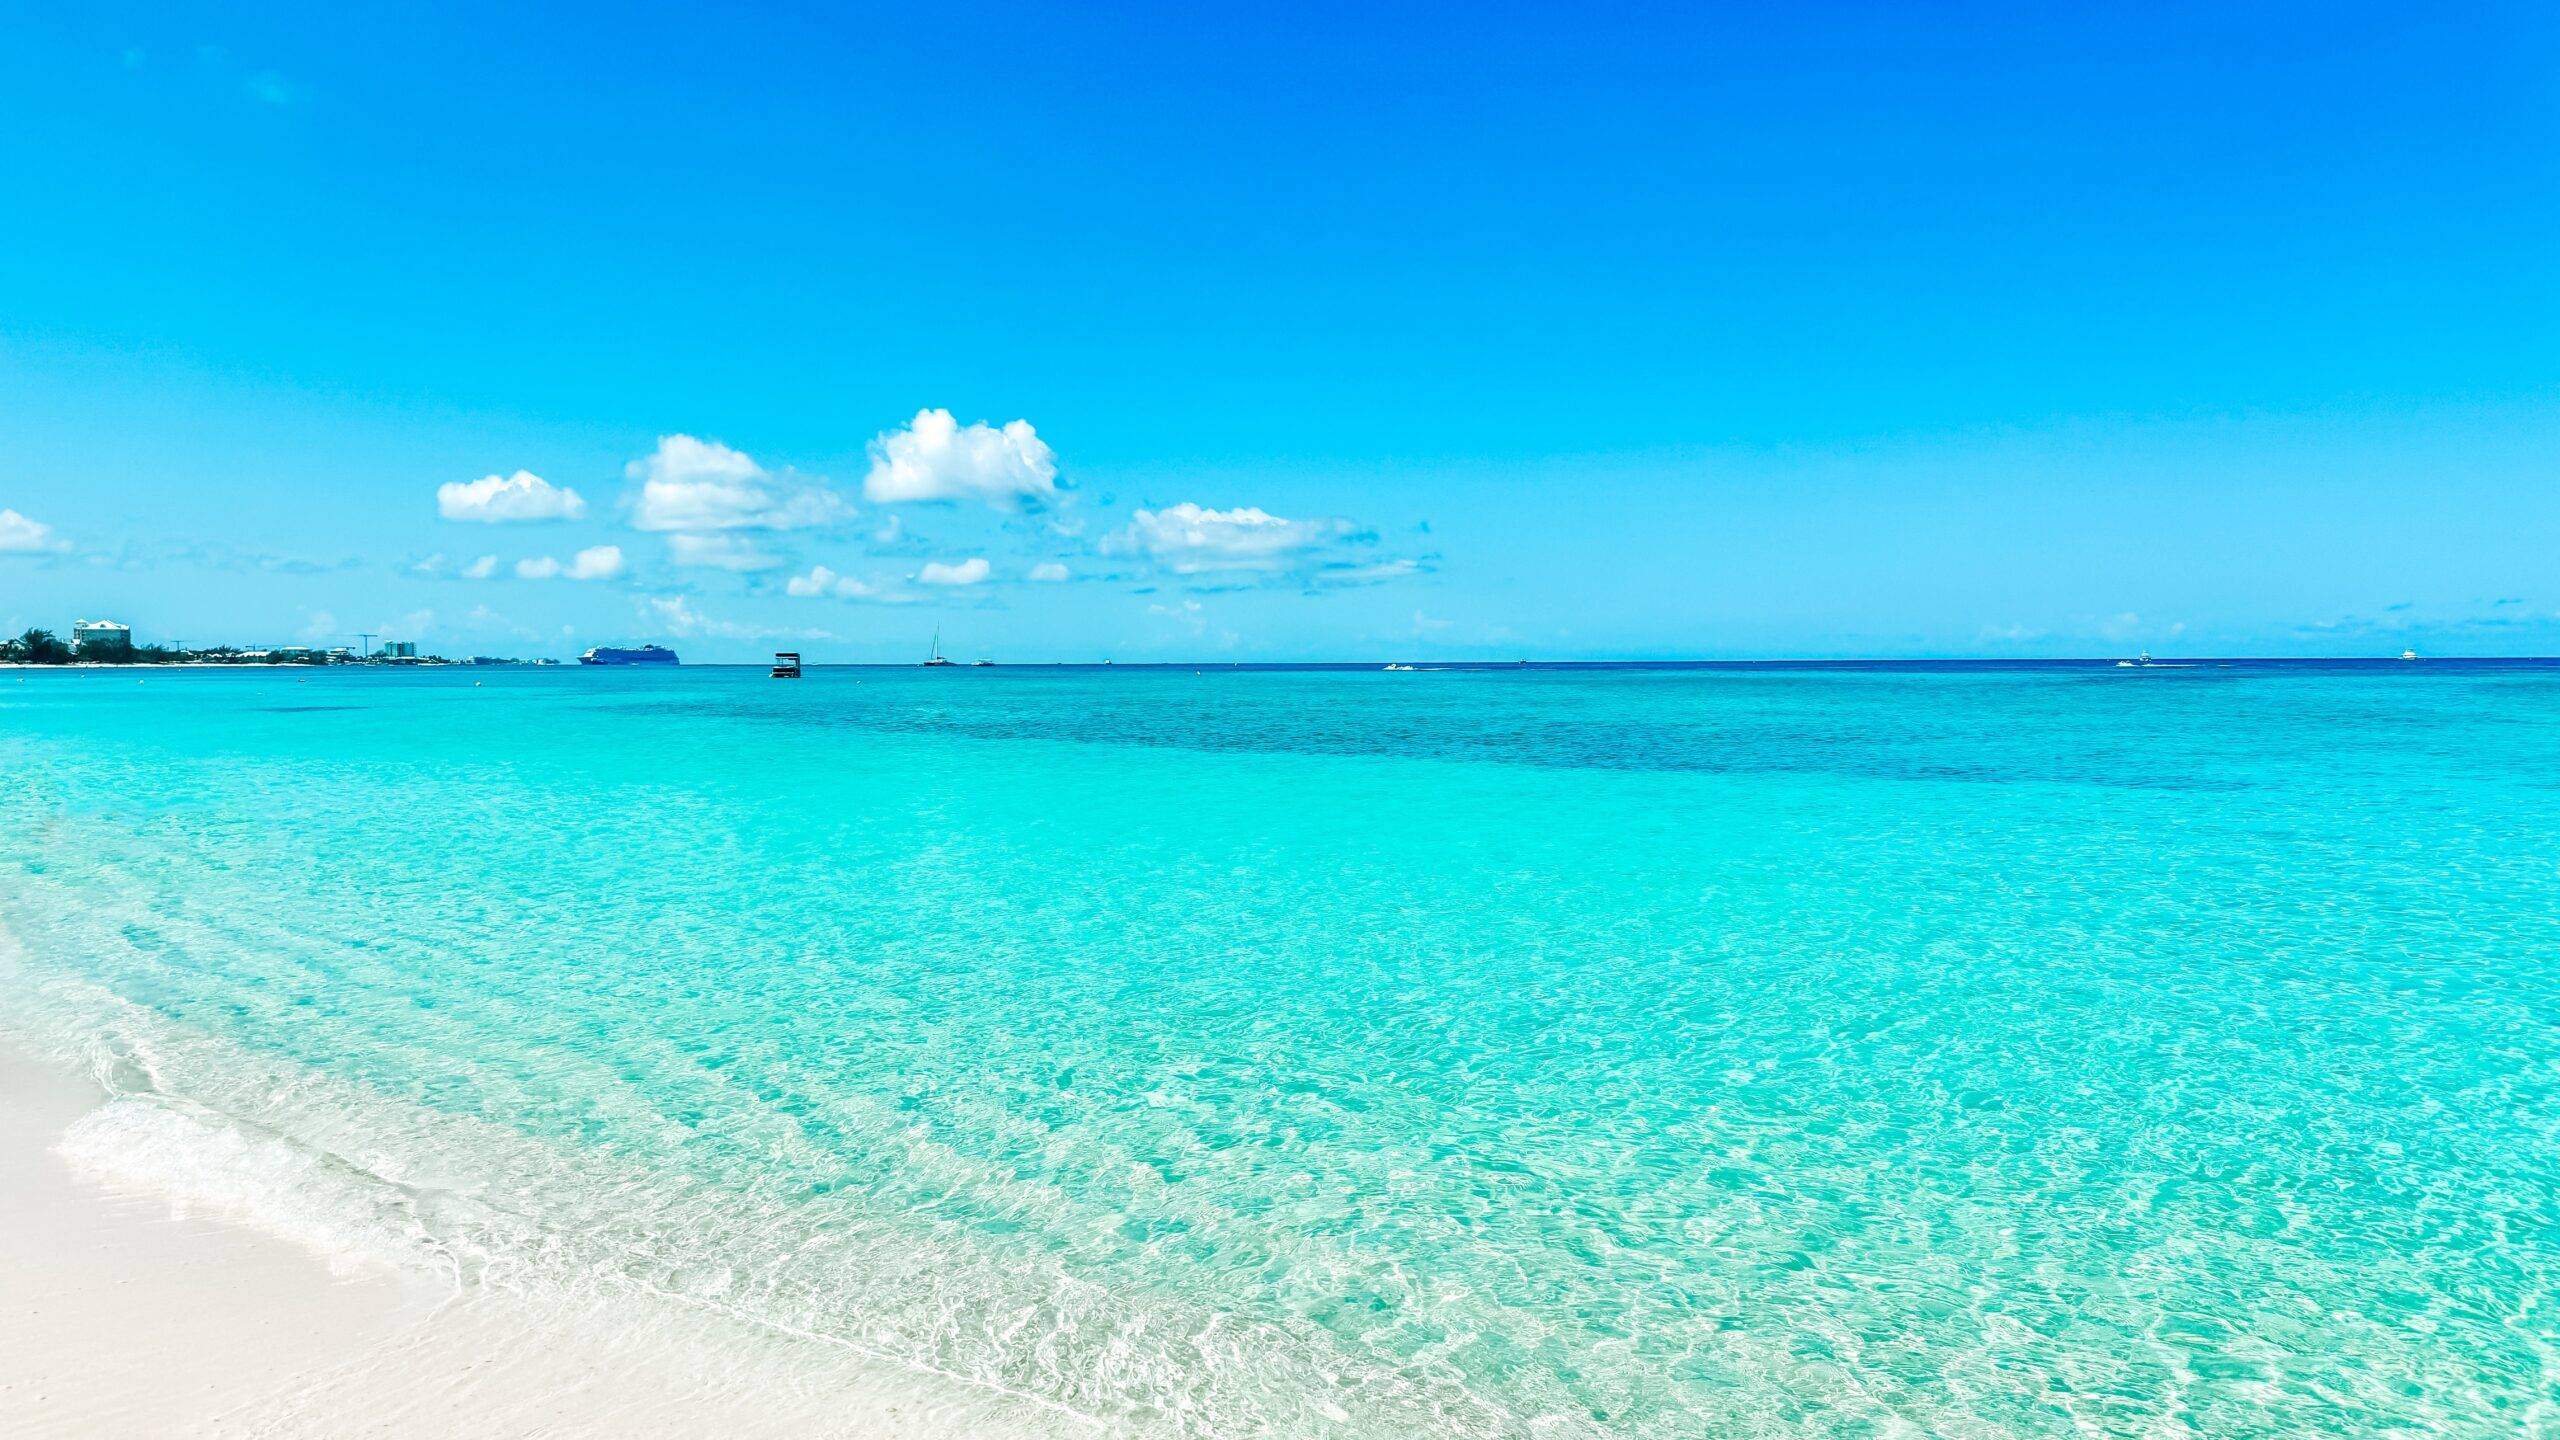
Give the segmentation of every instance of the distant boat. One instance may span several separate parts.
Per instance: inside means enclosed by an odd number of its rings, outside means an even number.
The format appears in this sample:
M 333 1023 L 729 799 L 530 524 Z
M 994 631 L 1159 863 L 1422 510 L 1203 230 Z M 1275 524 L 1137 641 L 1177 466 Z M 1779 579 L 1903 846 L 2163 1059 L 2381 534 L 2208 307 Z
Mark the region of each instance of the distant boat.
M 676 653 L 659 645 L 649 644 L 636 649 L 601 647 L 591 648 L 580 655 L 579 664 L 589 666 L 673 666 L 681 663 Z
M 1409 664 L 1389 663 L 1382 668 L 1386 671 L 1392 672 L 1399 671 L 1412 671 L 1415 667 Z
M 2399 658 L 2403 661 L 2414 661 L 2419 659 L 2418 653 L 2413 649 L 2404 649 Z
M 995 663 L 991 660 L 982 658 L 973 662 L 973 667 L 991 667 Z
M 923 664 L 927 667 L 941 667 L 952 666 L 955 662 L 943 656 L 939 648 L 939 631 L 937 626 L 930 656 Z
M 801 658 L 799 652 L 777 652 L 771 671 L 772 678 L 802 678 Z

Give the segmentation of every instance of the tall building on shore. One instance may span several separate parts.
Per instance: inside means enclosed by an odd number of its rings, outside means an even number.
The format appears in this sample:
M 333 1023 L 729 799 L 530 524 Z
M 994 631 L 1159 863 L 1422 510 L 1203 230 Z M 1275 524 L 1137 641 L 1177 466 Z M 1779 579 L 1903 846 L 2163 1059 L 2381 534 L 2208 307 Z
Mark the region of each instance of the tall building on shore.
M 130 651 L 133 643 L 131 627 L 111 620 L 75 620 L 71 633 L 72 647 L 76 653 L 96 655 Z

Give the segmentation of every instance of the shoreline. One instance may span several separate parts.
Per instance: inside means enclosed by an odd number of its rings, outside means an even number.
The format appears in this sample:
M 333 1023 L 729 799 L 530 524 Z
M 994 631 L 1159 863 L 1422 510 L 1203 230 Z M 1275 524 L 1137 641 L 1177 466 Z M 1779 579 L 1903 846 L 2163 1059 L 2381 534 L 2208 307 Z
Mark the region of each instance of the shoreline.
M 0 1297 L 0 1431 L 29 1436 L 160 1435 L 207 1426 L 299 1374 L 351 1360 L 430 1314 L 443 1298 L 430 1281 L 381 1269 L 335 1273 L 320 1255 L 284 1239 L 82 1175 L 59 1149 L 66 1131 L 110 1102 L 97 1083 L 29 1053 L 15 1037 L 0 1035 Z
M 298 671 L 349 669 L 562 668 L 562 661 L 539 667 L 528 662 L 519 667 L 488 665 L 475 666 L 468 662 L 447 661 L 388 664 L 361 661 L 328 663 L 241 661 L 102 661 L 53 664 L 0 660 L 0 670 L 40 671 L 113 670 L 173 671 L 207 669 Z
M 150 1153 L 128 1142 L 176 1126 L 244 1150 L 243 1138 L 145 1097 L 118 1097 L 11 1027 L 0 1026 L 0 1433 L 43 1440 L 157 1436 L 382 1437 L 842 1437 L 846 1440 L 932 1440 L 1102 1434 L 1101 1427 L 868 1359 L 843 1348 L 645 1297 L 550 1298 L 462 1286 L 425 1270 L 346 1253 L 256 1214 L 258 1176 L 225 1171 L 222 1143 Z

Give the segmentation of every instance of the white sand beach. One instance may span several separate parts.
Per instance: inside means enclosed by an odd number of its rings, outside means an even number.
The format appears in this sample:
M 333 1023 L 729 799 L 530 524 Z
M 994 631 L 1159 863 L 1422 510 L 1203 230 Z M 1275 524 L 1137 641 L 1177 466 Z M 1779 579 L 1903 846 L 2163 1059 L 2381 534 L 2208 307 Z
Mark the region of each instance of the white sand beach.
M 178 1434 L 254 1403 L 296 1375 L 351 1361 L 377 1342 L 416 1325 L 441 1299 L 430 1281 L 388 1272 L 335 1276 L 320 1255 L 233 1222 L 179 1215 L 164 1197 L 121 1193 L 81 1180 L 54 1147 L 65 1129 L 105 1099 L 95 1086 L 13 1050 L 0 1052 L 0 1430 L 19 1435 L 89 1436 Z
M 519 1295 L 465 1293 L 426 1271 L 334 1255 L 261 1226 L 222 1199 L 222 1182 L 183 1174 L 163 1185 L 130 1168 L 101 1167 L 70 1136 L 110 1098 L 95 1084 L 19 1046 L 0 1042 L 0 1433 L 15 1437 L 557 1437 L 795 1436 L 908 1437 L 1100 1433 L 1086 1423 L 878 1363 L 832 1346 L 653 1303 L 543 1304 Z

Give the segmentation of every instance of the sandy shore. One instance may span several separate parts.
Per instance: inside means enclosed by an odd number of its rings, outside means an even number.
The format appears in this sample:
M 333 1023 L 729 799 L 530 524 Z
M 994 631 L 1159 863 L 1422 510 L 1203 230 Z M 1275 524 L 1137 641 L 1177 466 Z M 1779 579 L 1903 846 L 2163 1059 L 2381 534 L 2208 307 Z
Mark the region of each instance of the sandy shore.
M 97 1085 L 0 1040 L 0 1434 L 19 1437 L 281 1436 L 710 1436 L 983 1437 L 1105 1434 L 1088 1422 L 881 1363 L 836 1347 L 645 1299 L 563 1301 L 462 1291 L 429 1271 L 329 1255 L 230 1212 L 200 1183 L 99 1168 L 67 1140 L 110 1099 Z
M 95 1086 L 13 1051 L 0 1049 L 0 1431 L 16 1435 L 174 1435 L 252 1402 L 295 1372 L 344 1362 L 426 1317 L 443 1298 L 429 1280 L 387 1271 L 336 1275 L 319 1255 L 237 1224 L 177 1214 L 164 1197 L 121 1193 L 81 1181 L 54 1148 L 63 1130 L 106 1099 Z

